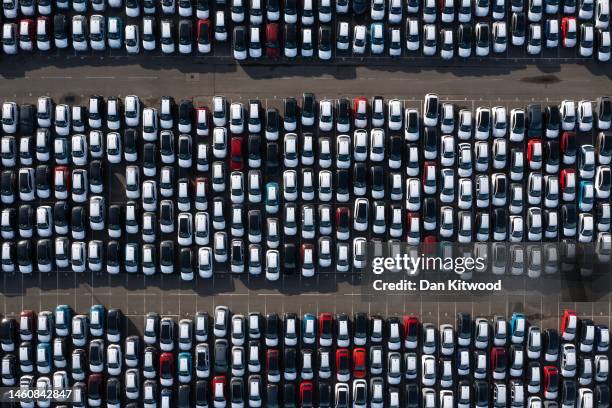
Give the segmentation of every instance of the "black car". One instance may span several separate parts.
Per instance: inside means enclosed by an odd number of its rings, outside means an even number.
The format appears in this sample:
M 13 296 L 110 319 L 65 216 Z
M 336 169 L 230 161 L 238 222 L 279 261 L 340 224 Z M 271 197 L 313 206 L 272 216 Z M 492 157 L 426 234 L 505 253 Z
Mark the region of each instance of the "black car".
M 283 408 L 296 408 L 296 390 L 295 383 L 289 382 L 285 382 L 283 389 Z
M 291 98 L 285 98 L 284 103 L 284 114 L 283 118 L 285 123 L 297 123 L 297 117 L 298 111 L 297 102 L 295 98 L 289 97 Z
M 352 4 L 353 14 L 356 15 L 360 15 L 365 13 L 368 7 L 369 3 L 365 0 L 353 0 Z
M 67 20 L 65 15 L 61 14 L 56 14 L 53 18 L 53 35 L 55 40 L 63 40 L 67 39 Z
M 182 100 L 179 104 L 178 108 L 179 118 L 179 126 L 183 127 L 190 128 L 192 124 L 194 112 L 193 102 L 189 100 Z
M 511 24 L 511 28 L 512 36 L 515 37 L 524 39 L 525 35 L 525 14 L 522 12 L 516 12 L 512 14 Z
M 266 111 L 266 133 L 277 134 L 279 130 L 279 111 L 275 108 L 268 108 Z
M 558 105 L 546 105 L 544 113 L 545 127 L 547 132 L 549 131 L 555 134 L 559 132 L 561 120 L 560 111 Z
M 417 384 L 413 383 L 407 383 L 405 387 L 405 408 L 419 408 L 419 395 L 418 388 Z
M 505 236 L 507 234 L 508 214 L 507 210 L 504 208 L 494 208 L 493 213 L 492 220 L 493 232 L 501 234 Z
M 596 100 L 596 108 L 597 118 L 599 122 L 603 122 L 608 123 L 612 120 L 612 100 L 608 97 L 598 97 Z
M 155 144 L 151 143 L 145 143 L 143 147 L 143 151 L 142 164 L 143 168 L 148 169 L 152 172 L 155 173 L 157 166 L 156 167 L 157 159 L 157 148 Z
M 331 408 L 332 404 L 332 394 L 331 385 L 328 383 L 322 381 L 318 383 L 318 397 L 319 401 L 318 408 Z
M 335 182 L 337 196 L 348 196 L 350 183 L 349 182 L 349 169 L 337 169 L 336 174 L 336 184 Z
M 230 397 L 231 405 L 236 406 L 244 406 L 244 380 L 240 377 L 233 377 L 230 382 L 229 390 L 230 392 Z
M 332 48 L 332 34 L 331 27 L 324 25 L 319 27 L 318 47 L 319 51 L 319 56 L 321 56 L 321 52 L 331 52 Z
M 120 269 L 121 261 L 121 255 L 120 246 L 117 241 L 110 241 L 107 243 L 106 254 L 106 260 L 107 268 L 112 268 L 116 270 Z
M 547 140 L 544 151 L 544 162 L 546 167 L 550 166 L 554 168 L 559 166 L 560 160 L 560 148 L 558 140 Z
M 273 174 L 277 173 L 279 168 L 279 148 L 278 143 L 272 142 L 266 143 L 266 171 Z
M 192 39 L 193 34 L 192 23 L 190 20 L 181 20 L 178 27 L 179 29 L 179 44 L 181 45 L 188 46 L 191 51 Z
M 191 408 L 191 388 L 189 384 L 183 384 L 179 386 L 178 393 L 178 402 L 177 407 L 180 408 Z
M 367 314 L 363 313 L 355 313 L 353 318 L 354 334 L 355 343 L 362 343 L 367 341 L 368 335 L 368 321 Z
M 600 407 L 604 408 L 610 406 L 610 392 L 609 385 L 605 384 L 597 384 L 594 389 L 594 399 L 595 407 Z
M 457 318 L 456 329 L 458 341 L 460 345 L 464 346 L 468 345 L 471 341 L 472 331 L 472 321 L 470 313 L 458 313 Z M 461 344 L 462 343 L 468 343 L 466 344 Z
M 457 33 L 457 40 L 458 48 L 463 49 L 472 49 L 473 36 L 472 25 L 470 24 L 464 23 L 459 25 Z
M 235 26 L 233 32 L 233 46 L 234 56 L 236 56 L 236 53 L 243 53 L 246 57 L 247 49 L 247 37 L 246 28 L 243 26 Z
M 575 204 L 571 203 L 561 205 L 561 224 L 563 229 L 573 230 L 575 231 L 577 224 L 577 210 Z
M 249 240 L 252 241 L 251 237 L 255 238 L 256 237 L 262 237 L 262 218 L 260 210 L 249 210 L 248 215 L 248 232 Z
M 314 94 L 308 92 L 304 92 L 302 98 L 302 106 L 301 110 L 302 122 L 306 119 L 314 119 L 316 114 L 316 102 Z
M 260 162 L 261 158 L 261 137 L 258 135 L 249 135 L 247 145 L 247 149 L 248 159 L 249 163 L 253 163 Z
M 123 143 L 124 153 L 126 157 L 132 155 L 137 155 L 137 131 L 134 129 L 126 129 L 124 133 Z
M 109 309 L 106 315 L 106 332 L 107 340 L 111 342 L 115 343 L 120 341 L 121 333 L 124 327 L 124 323 L 123 314 L 120 309 L 113 308 Z
M 367 183 L 367 168 L 365 163 L 360 162 L 358 163 L 354 163 L 353 168 L 353 175 L 352 184 L 354 189 L 361 189 L 365 190 Z
M 560 402 L 563 406 L 574 406 L 577 396 L 577 389 L 576 382 L 572 380 L 567 379 L 562 381 L 561 391 Z
M 553 329 L 546 329 L 544 332 L 544 345 L 543 349 L 546 361 L 556 361 L 557 357 L 559 353 L 560 342 L 560 338 L 558 332 Z
M 19 206 L 18 211 L 18 220 L 19 230 L 24 231 L 31 231 L 33 227 L 34 221 L 34 212 L 31 205 L 24 204 L 24 205 Z
M 206 406 L 208 403 L 208 380 L 197 380 L 195 384 L 195 404 L 198 406 Z
M 10 351 L 14 350 L 16 338 L 17 330 L 17 325 L 15 320 L 11 318 L 3 318 L 0 322 L 0 343 L 3 351 Z
M 279 392 L 278 385 L 274 384 L 268 384 L 266 390 L 266 407 L 269 408 L 278 408 L 281 406 L 279 402 Z
M 34 109 L 33 105 L 29 104 L 25 104 L 20 106 L 19 119 L 19 129 L 23 135 L 31 135 L 34 130 Z
M 527 122 L 526 120 L 527 128 L 527 137 L 542 137 L 542 112 L 540 104 L 531 104 L 527 106 Z
M 268 313 L 265 318 L 265 323 L 264 336 L 266 341 L 266 345 L 273 346 L 278 343 L 279 335 L 279 318 L 277 314 L 273 313 Z
M 216 339 L 214 345 L 214 369 L 215 373 L 227 373 L 229 365 L 228 361 L 229 349 L 228 341 L 225 339 Z
M 89 170 L 89 183 L 92 188 L 93 192 L 96 192 L 96 186 L 99 192 L 103 189 L 104 179 L 103 163 L 99 160 L 94 160 L 90 163 Z
M 53 220 L 55 228 L 55 232 L 67 230 L 68 224 L 68 215 L 70 210 L 67 202 L 63 201 L 59 201 L 54 204 L 53 211 Z
M 336 120 L 338 124 L 350 124 L 350 103 L 349 99 L 345 98 L 340 98 L 338 101 L 338 105 L 336 111 Z
M 474 382 L 474 405 L 472 406 L 479 407 L 488 407 L 489 401 L 489 394 L 488 389 L 489 391 L 488 385 L 486 382 L 478 380 Z

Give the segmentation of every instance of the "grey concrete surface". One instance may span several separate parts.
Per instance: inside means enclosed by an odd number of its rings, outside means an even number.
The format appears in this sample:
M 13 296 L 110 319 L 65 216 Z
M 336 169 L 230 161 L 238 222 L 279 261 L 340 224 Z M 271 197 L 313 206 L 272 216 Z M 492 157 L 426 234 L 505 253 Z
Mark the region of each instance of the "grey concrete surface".
M 404 65 L 341 64 L 296 66 L 292 65 L 240 65 L 218 63 L 207 60 L 176 56 L 152 58 L 74 57 L 42 60 L 19 57 L 0 61 L 0 98 L 32 103 L 38 95 L 51 95 L 57 102 L 80 103 L 91 94 L 118 95 L 139 94 L 147 104 L 163 96 L 206 98 L 219 93 L 233 99 L 255 97 L 273 99 L 299 95 L 305 91 L 314 92 L 319 99 L 342 96 L 373 95 L 419 100 L 429 91 L 454 100 L 517 103 L 532 101 L 558 101 L 564 98 L 580 99 L 612 94 L 612 71 L 606 66 L 541 61 L 536 65 L 519 60 L 489 61 L 433 66 L 417 61 Z M 120 275 L 59 273 L 48 276 L 37 274 L 27 278 L 18 274 L 0 276 L 0 312 L 8 315 L 24 309 L 47 310 L 63 303 L 71 304 L 77 311 L 85 311 L 94 303 L 121 308 L 135 324 L 128 329 L 137 332 L 147 311 L 153 311 L 172 316 L 188 316 L 199 310 L 212 311 L 215 305 L 227 305 L 236 311 L 348 312 L 359 311 L 390 314 L 417 313 L 426 321 L 437 323 L 453 322 L 456 311 L 469 311 L 476 315 L 510 314 L 514 311 L 525 312 L 531 320 L 545 327 L 555 327 L 564 308 L 568 307 L 601 323 L 612 323 L 611 295 L 600 297 L 594 302 L 570 302 L 563 292 L 542 296 L 525 294 L 466 297 L 464 301 L 427 295 L 365 296 L 361 294 L 359 277 L 338 275 L 323 280 L 303 281 L 297 277 L 287 277 L 275 284 L 253 282 L 247 277 L 217 276 L 210 281 L 181 282 L 174 277 L 152 277 Z

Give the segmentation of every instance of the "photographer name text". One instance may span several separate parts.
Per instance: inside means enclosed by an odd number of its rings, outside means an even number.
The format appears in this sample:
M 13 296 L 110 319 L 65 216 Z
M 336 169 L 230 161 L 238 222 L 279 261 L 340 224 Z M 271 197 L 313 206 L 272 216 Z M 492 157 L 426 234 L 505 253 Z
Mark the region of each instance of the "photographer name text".
M 381 279 L 372 281 L 372 286 L 375 291 L 394 291 L 414 292 L 418 291 L 437 292 L 457 292 L 466 291 L 471 292 L 494 291 L 502 291 L 501 279 L 494 282 L 470 282 L 459 279 L 454 279 L 441 282 L 430 281 L 425 279 L 415 280 L 410 280 L 404 279 L 391 282 L 386 282 Z

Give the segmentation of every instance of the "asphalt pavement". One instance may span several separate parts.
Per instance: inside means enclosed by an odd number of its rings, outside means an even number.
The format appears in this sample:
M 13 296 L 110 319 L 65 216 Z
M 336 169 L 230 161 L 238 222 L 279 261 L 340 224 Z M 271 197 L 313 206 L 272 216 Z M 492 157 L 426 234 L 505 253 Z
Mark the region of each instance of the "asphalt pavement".
M 123 96 L 133 94 L 141 96 L 146 104 L 156 103 L 161 95 L 209 100 L 212 95 L 224 95 L 232 100 L 257 98 L 280 102 L 284 97 L 301 95 L 305 91 L 314 92 L 318 99 L 360 95 L 420 101 L 427 92 L 438 92 L 443 98 L 475 105 L 492 105 L 496 102 L 512 105 L 523 105 L 531 101 L 557 102 L 565 98 L 594 100 L 599 95 L 612 95 L 612 71 L 605 65 L 565 62 L 559 59 L 532 61 L 518 59 L 454 61 L 450 64 L 436 64 L 418 59 L 403 64 L 366 61 L 356 61 L 301 65 L 283 64 L 267 65 L 255 64 L 237 65 L 219 60 L 177 56 L 165 57 L 81 56 L 33 58 L 20 56 L 0 61 L 0 99 L 32 103 L 41 95 L 51 95 L 56 102 L 84 103 L 90 94 Z M 530 320 L 544 327 L 555 327 L 562 310 L 567 307 L 575 309 L 579 315 L 610 325 L 612 321 L 612 297 L 609 293 L 597 296 L 576 296 L 573 282 L 554 293 L 531 293 L 528 281 L 523 289 L 512 294 L 491 294 L 457 297 L 424 293 L 375 296 L 362 293 L 360 277 L 353 275 L 334 275 L 307 280 L 294 276 L 285 277 L 279 282 L 271 283 L 245 276 L 218 275 L 211 280 L 181 281 L 175 276 L 109 275 L 103 272 L 96 274 L 53 273 L 47 276 L 6 274 L 0 278 L 0 312 L 6 315 L 16 313 L 23 309 L 48 310 L 64 302 L 83 312 L 96 303 L 120 308 L 131 318 L 130 333 L 139 330 L 145 312 L 154 311 L 175 317 L 192 315 L 197 311 L 212 311 L 214 306 L 223 304 L 238 312 L 322 312 L 418 313 L 424 321 L 435 323 L 453 322 L 456 311 L 469 311 L 475 316 L 509 315 L 514 311 L 525 312 Z

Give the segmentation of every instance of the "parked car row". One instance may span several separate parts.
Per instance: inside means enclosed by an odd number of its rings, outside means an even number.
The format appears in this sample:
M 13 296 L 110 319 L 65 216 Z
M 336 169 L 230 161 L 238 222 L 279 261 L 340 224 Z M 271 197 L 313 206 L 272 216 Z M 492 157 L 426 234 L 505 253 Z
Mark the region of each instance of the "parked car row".
M 232 314 L 227 307 L 217 306 L 212 316 L 203 311 L 179 321 L 153 313 L 146 314 L 142 336 L 124 336 L 125 322 L 120 310 L 93 305 L 88 315 L 77 315 L 66 305 L 61 305 L 54 312 L 23 310 L 18 319 L 4 318 L 0 323 L 0 343 L 2 347 L 2 382 L 4 386 L 18 386 L 22 389 L 43 388 L 72 389 L 77 405 L 101 406 L 102 400 L 114 408 L 133 401 L 147 407 L 171 407 L 176 399 L 180 407 L 266 406 L 271 407 L 348 407 L 351 401 L 358 407 L 413 407 L 436 408 L 507 406 L 538 408 L 545 400 L 548 407 L 571 406 L 602 408 L 609 404 L 608 374 L 609 329 L 588 319 L 579 319 L 572 310 L 564 310 L 559 331 L 530 325 L 523 313 L 514 313 L 509 321 L 496 315 L 491 322 L 481 316 L 473 320 L 468 313 L 458 313 L 455 325 L 422 323 L 413 315 L 383 317 L 379 315 L 355 314 L 306 313 L 300 317 L 294 313 L 276 314 Z
M 298 273 L 307 279 L 321 273 L 363 272 L 367 259 L 366 238 L 358 237 L 350 241 L 336 241 L 327 235 L 315 241 L 298 244 L 290 242 L 282 244 L 272 243 L 267 246 L 245 242 L 236 238 L 229 239 L 226 232 L 216 232 L 211 246 L 181 246 L 170 240 L 162 240 L 159 244 L 128 242 L 124 244 L 113 240 L 106 242 L 99 240 L 71 242 L 66 236 L 52 239 L 4 241 L 1 247 L 1 271 L 8 273 L 17 272 L 29 274 L 35 271 L 45 273 L 70 270 L 77 273 L 106 271 L 110 274 L 127 273 L 141 273 L 149 276 L 159 273 L 166 274 L 180 274 L 181 280 L 190 281 L 197 277 L 205 279 L 211 278 L 214 273 L 248 274 L 253 277 L 263 277 L 269 281 L 278 281 L 282 275 L 292 275 Z M 475 244 L 473 252 L 476 256 L 491 256 L 483 265 L 483 269 L 497 275 L 508 273 L 514 276 L 526 275 L 531 278 L 539 278 L 543 273 L 553 274 L 563 271 L 575 271 L 577 264 L 581 273 L 592 273 L 596 264 L 609 265 L 611 257 L 612 237 L 610 233 L 597 233 L 593 246 L 583 248 L 578 251 L 575 243 L 565 242 L 559 246 L 549 243 L 523 247 L 515 245 L 507 246 L 498 242 L 492 243 L 490 250 L 486 245 Z M 426 248 L 434 248 L 437 238 L 432 235 L 426 235 L 423 240 Z M 372 244 L 382 246 L 382 241 L 374 237 Z M 471 268 L 462 278 L 471 279 Z M 397 241 L 390 241 L 389 246 L 393 248 Z M 583 230 L 582 235 L 592 231 Z M 439 272 L 449 272 L 444 268 Z
M 499 0 L 479 0 L 472 2 L 468 0 L 461 0 L 457 2 L 446 0 L 437 5 L 434 0 L 424 0 L 422 6 L 420 0 L 377 0 L 370 2 L 369 11 L 367 2 L 358 0 L 353 2 L 350 10 L 348 0 L 336 0 L 333 5 L 331 0 L 306 1 L 286 0 L 281 3 L 277 0 L 251 0 L 247 3 L 243 0 L 231 0 L 226 8 L 225 0 L 215 1 L 214 7 L 209 0 L 180 0 L 165 0 L 158 2 L 151 0 L 144 0 L 141 14 L 141 6 L 139 2 L 125 1 L 125 16 L 131 18 L 154 16 L 158 11 L 165 19 L 177 15 L 183 18 L 196 17 L 203 20 L 212 17 L 212 12 L 223 13 L 227 10 L 232 23 L 239 24 L 247 22 L 259 26 L 263 21 L 270 22 L 300 23 L 305 26 L 331 22 L 335 13 L 340 16 L 349 15 L 367 17 L 373 22 L 387 22 L 392 25 L 401 23 L 404 15 L 420 17 L 424 23 L 434 23 L 439 18 L 442 23 L 469 22 L 474 18 L 491 17 L 494 21 L 506 18 L 506 13 L 527 11 L 529 22 L 540 22 L 544 16 L 560 14 L 565 15 L 575 15 L 582 20 L 594 20 L 598 27 L 607 28 L 609 21 L 609 0 L 585 0 L 578 2 L 571 0 L 560 2 L 553 0 L 513 0 L 509 5 Z M 2 0 L 4 19 L 15 19 L 19 17 L 31 17 L 36 15 L 51 16 L 54 8 L 51 0 L 40 0 L 36 2 L 13 0 Z M 66 0 L 55 0 L 55 10 L 62 13 L 87 13 L 89 2 L 77 0 L 71 3 Z M 106 12 L 106 0 L 91 0 L 91 10 L 95 13 Z M 118 9 L 123 7 L 122 1 L 110 0 L 108 5 L 109 9 Z
M 130 55 L 158 50 L 165 54 L 205 55 L 213 53 L 213 43 L 220 44 L 231 40 L 232 54 L 235 60 L 241 61 L 246 59 L 312 57 L 316 54 L 318 60 L 331 60 L 335 54 L 361 56 L 368 54 L 395 57 L 416 55 L 437 56 L 447 60 L 457 56 L 463 58 L 505 54 L 509 47 L 523 47 L 529 55 L 538 56 L 544 49 L 554 49 L 559 47 L 577 49 L 578 56 L 604 62 L 610 59 L 610 29 L 584 22 L 577 24 L 575 17 L 564 17 L 561 21 L 547 18 L 543 24 L 533 22 L 527 23 L 523 12 L 512 13 L 510 21 L 496 21 L 491 25 L 485 22 L 462 23 L 456 27 L 438 29 L 435 24 L 428 23 L 421 25 L 416 18 L 407 18 L 404 27 L 396 26 L 387 28 L 382 22 L 374 22 L 369 25 L 351 25 L 346 21 L 338 23 L 337 27 L 322 24 L 318 29 L 291 23 L 268 23 L 265 27 L 237 25 L 230 29 L 225 24 L 224 13 L 219 11 L 213 24 L 209 19 L 200 19 L 194 24 L 191 20 L 183 19 L 176 24 L 171 20 L 162 20 L 158 27 L 154 17 L 145 16 L 140 24 L 126 24 L 118 17 L 109 17 L 107 23 L 103 15 L 95 14 L 88 19 L 82 15 L 73 16 L 68 31 L 68 24 L 64 15 L 56 15 L 52 32 L 48 17 L 40 17 L 36 20 L 22 19 L 18 23 L 6 22 L 2 28 L 2 51 L 8 55 L 36 50 L 43 51 L 72 47 L 75 51 L 123 49 Z
M 261 100 L 251 99 L 246 106 L 240 102 L 229 103 L 224 96 L 214 96 L 210 106 L 195 106 L 191 100 L 183 99 L 177 103 L 172 97 L 162 96 L 159 106 L 146 106 L 137 95 L 129 95 L 122 99 L 112 96 L 105 99 L 98 95 L 90 96 L 88 106 L 57 104 L 48 96 L 39 97 L 36 106 L 6 101 L 2 104 L 2 130 L 7 135 L 18 133 L 28 136 L 41 132 L 37 137 L 42 149 L 48 147 L 51 131 L 56 136 L 68 136 L 75 133 L 84 135 L 89 129 L 91 138 L 95 138 L 94 147 L 101 148 L 104 138 L 100 131 L 109 130 L 113 138 L 121 138 L 117 133 L 124 127 L 130 132 L 140 131 L 144 142 L 158 141 L 162 130 L 176 130 L 179 135 L 194 133 L 198 136 L 209 136 L 214 128 L 227 128 L 218 130 L 236 136 L 244 134 L 264 134 L 267 141 L 277 141 L 281 133 L 295 132 L 299 125 L 304 131 L 317 129 L 322 132 L 348 133 L 357 129 L 379 128 L 385 131 L 402 133 L 407 141 L 419 141 L 424 128 L 437 128 L 443 134 L 454 134 L 461 140 L 486 140 L 490 138 L 508 137 L 511 142 L 519 142 L 525 138 L 561 138 L 564 132 L 588 132 L 592 130 L 609 130 L 612 122 L 612 102 L 608 96 L 599 97 L 594 101 L 565 99 L 559 104 L 531 104 L 524 108 L 507 109 L 503 106 L 480 106 L 473 112 L 454 103 L 442 100 L 437 94 L 425 94 L 422 110 L 407 106 L 399 99 L 385 100 L 377 95 L 368 100 L 364 97 L 316 100 L 315 94 L 304 92 L 300 101 L 292 97 L 283 99 L 283 115 L 274 107 L 263 109 Z

